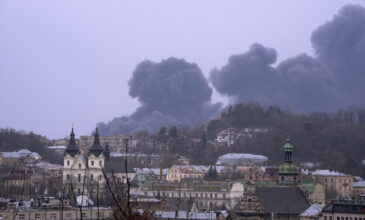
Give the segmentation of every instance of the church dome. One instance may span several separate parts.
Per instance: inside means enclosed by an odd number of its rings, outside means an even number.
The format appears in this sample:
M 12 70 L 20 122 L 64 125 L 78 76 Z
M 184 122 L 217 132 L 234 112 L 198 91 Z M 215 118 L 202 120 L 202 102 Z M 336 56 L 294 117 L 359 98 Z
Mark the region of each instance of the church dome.
M 279 173 L 282 174 L 294 174 L 299 173 L 299 171 L 296 165 L 295 165 L 291 163 L 286 163 L 282 164 L 279 168 Z

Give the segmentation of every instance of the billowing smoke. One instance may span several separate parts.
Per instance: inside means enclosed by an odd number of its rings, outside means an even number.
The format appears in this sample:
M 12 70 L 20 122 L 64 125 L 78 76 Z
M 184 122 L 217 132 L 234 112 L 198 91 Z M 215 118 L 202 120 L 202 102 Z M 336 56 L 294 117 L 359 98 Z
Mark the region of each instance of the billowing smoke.
M 364 100 L 365 88 L 364 84 L 365 82 L 365 8 L 357 5 L 347 5 L 342 8 L 336 16 L 330 21 L 317 28 L 312 34 L 311 41 L 316 53 L 318 60 L 330 70 L 333 72 L 338 80 L 340 92 L 345 94 L 348 98 L 346 104 L 358 105 L 359 104 L 365 104 Z
M 330 21 L 321 26 L 313 32 L 311 40 L 316 54 L 315 58 L 302 54 L 279 63 L 275 69 L 272 65 L 276 62 L 277 54 L 275 50 L 258 44 L 253 44 L 247 53 L 230 56 L 228 63 L 219 70 L 214 68 L 210 74 L 210 79 L 218 92 L 230 96 L 233 102 L 242 101 L 257 101 L 269 105 L 290 106 L 293 110 L 301 112 L 316 111 L 332 111 L 339 107 L 343 107 L 349 104 L 360 106 L 364 106 L 365 80 L 365 7 L 349 5 L 342 8 L 338 14 Z
M 254 44 L 250 47 L 249 51 L 243 54 L 233 55 L 229 58 L 228 63 L 219 70 L 217 69 L 212 70 L 209 78 L 219 93 L 225 94 L 233 97 L 235 102 L 246 101 L 254 101 L 273 104 L 277 103 L 276 97 L 280 97 L 280 88 L 282 84 L 281 76 L 276 69 L 271 66 L 276 60 L 278 54 L 274 49 L 265 47 L 259 44 Z
M 269 105 L 287 106 L 298 112 L 321 111 L 332 111 L 338 108 L 353 105 L 364 107 L 365 81 L 365 8 L 353 5 L 346 5 L 330 21 L 317 28 L 313 33 L 311 39 L 315 54 L 315 58 L 304 53 L 288 59 L 274 66 L 277 58 L 276 50 L 256 43 L 251 46 L 247 52 L 231 56 L 226 65 L 219 69 L 213 69 L 210 74 L 210 80 L 217 91 L 230 97 L 233 102 L 254 101 Z M 206 120 L 214 116 L 219 108 L 220 104 L 210 104 L 212 91 L 198 66 L 180 59 L 170 58 L 159 63 L 144 61 L 137 66 L 129 83 L 131 97 L 138 99 L 141 105 L 133 114 L 127 117 L 116 118 L 107 124 L 101 123 L 99 127 L 102 134 L 133 133 L 142 130 L 155 131 L 162 126 L 179 125 L 177 124 L 191 125 L 197 122 Z
M 336 91 L 337 84 L 333 74 L 329 71 L 313 58 L 304 53 L 295 57 L 287 59 L 279 64 L 277 68 L 283 79 L 283 84 L 281 88 L 285 97 L 281 97 L 285 102 L 280 104 L 290 106 L 295 110 L 300 112 L 319 111 L 330 111 L 336 110 L 337 104 L 340 97 L 337 94 L 337 89 Z
M 106 124 L 100 122 L 99 129 L 102 134 L 133 133 L 143 130 L 151 132 L 155 132 L 162 126 L 168 127 L 172 125 L 192 125 L 198 122 L 207 120 L 216 115 L 221 104 L 210 104 L 211 98 L 212 90 L 209 86 L 207 80 L 198 66 L 193 63 L 189 63 L 182 59 L 170 58 L 159 63 L 155 63 L 150 61 L 144 61 L 137 66 L 129 83 L 129 94 L 134 98 L 138 99 L 141 105 L 131 116 L 116 118 Z

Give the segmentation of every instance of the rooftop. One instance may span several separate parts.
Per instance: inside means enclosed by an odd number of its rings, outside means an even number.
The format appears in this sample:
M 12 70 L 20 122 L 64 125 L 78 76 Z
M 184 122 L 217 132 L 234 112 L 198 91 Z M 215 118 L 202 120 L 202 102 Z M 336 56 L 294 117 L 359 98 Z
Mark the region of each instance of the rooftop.
M 339 173 L 341 172 L 325 169 L 323 170 L 316 170 L 312 172 L 312 175 L 317 176 L 350 176 L 348 175 L 343 173 Z
M 300 217 L 316 217 L 320 214 L 322 210 L 322 206 L 320 204 L 316 203 L 313 204 L 301 214 L 300 213 Z
M 364 180 L 362 181 L 358 181 L 353 183 L 353 187 L 356 188 L 361 187 L 365 187 L 365 181 Z

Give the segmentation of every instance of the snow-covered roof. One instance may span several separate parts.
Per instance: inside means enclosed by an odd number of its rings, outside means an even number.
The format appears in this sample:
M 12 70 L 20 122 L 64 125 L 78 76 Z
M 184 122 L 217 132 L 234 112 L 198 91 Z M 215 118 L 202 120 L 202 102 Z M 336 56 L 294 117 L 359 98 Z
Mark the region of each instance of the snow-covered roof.
M 349 176 L 349 175 L 341 173 L 337 171 L 327 170 L 329 169 L 325 169 L 323 170 L 316 170 L 312 172 L 312 175 L 317 176 L 315 175 L 320 176 Z
M 320 204 L 316 203 L 313 204 L 307 209 L 302 213 L 301 212 L 300 217 L 316 217 L 321 213 L 322 207 Z
M 1 152 L 3 157 L 6 158 L 16 158 L 27 157 L 31 157 L 35 159 L 40 159 L 41 157 L 38 153 L 29 151 L 28 149 L 22 149 L 17 152 Z
M 48 149 L 65 149 L 68 147 L 61 145 L 57 145 L 53 146 L 48 146 Z
M 43 168 L 50 170 L 62 170 L 63 168 L 63 166 L 61 165 L 56 164 L 52 164 L 48 162 L 39 162 L 35 164 L 35 166 Z
M 354 182 L 353 185 L 354 188 L 359 187 L 365 187 L 365 181 L 356 181 L 358 182 Z
M 160 175 L 160 168 L 135 168 L 137 174 L 146 175 Z M 167 174 L 167 170 L 169 169 L 162 169 L 162 174 L 165 175 Z
M 269 159 L 265 156 L 252 154 L 238 153 L 230 153 L 223 155 L 218 158 L 240 158 L 257 159 Z
M 204 212 L 198 211 L 186 212 L 188 211 L 179 211 L 176 213 L 175 211 L 156 211 L 155 214 L 156 217 L 164 219 L 207 219 L 215 219 L 217 218 L 217 214 L 213 211 L 208 211 Z
M 127 153 L 127 154 L 123 152 L 123 153 L 119 151 L 115 152 L 111 152 L 110 155 L 112 157 L 127 157 L 125 156 L 132 158 L 147 158 L 151 157 L 152 158 L 156 158 L 160 156 L 157 154 L 152 154 L 148 155 L 143 153 Z
M 230 153 L 223 155 L 219 156 L 218 160 L 217 160 L 216 164 L 228 164 L 247 163 L 263 163 L 267 161 L 269 159 L 265 156 L 245 153 Z

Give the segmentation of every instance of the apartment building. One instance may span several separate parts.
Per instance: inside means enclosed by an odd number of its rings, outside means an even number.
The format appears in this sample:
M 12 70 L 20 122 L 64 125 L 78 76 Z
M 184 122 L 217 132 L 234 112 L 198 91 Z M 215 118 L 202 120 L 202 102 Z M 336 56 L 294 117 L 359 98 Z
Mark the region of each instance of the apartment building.
M 351 195 L 353 190 L 353 176 L 351 175 L 341 173 L 336 171 L 326 170 L 317 170 L 311 173 L 312 177 L 315 183 L 319 183 L 320 184 L 327 190 L 333 190 L 341 196 L 343 197 L 347 197 Z
M 208 209 L 211 210 L 218 209 L 224 207 L 232 209 L 243 196 L 244 188 L 243 184 L 240 182 L 211 182 L 195 181 L 191 180 L 189 181 L 174 182 L 160 181 L 147 181 L 141 189 L 142 196 L 146 198 L 152 198 L 171 199 L 175 201 L 184 200 L 193 200 L 196 205 L 198 210 Z

